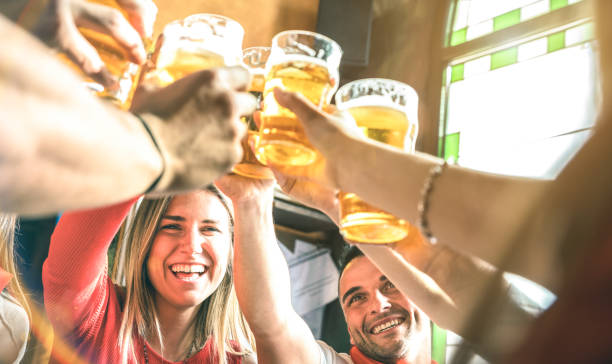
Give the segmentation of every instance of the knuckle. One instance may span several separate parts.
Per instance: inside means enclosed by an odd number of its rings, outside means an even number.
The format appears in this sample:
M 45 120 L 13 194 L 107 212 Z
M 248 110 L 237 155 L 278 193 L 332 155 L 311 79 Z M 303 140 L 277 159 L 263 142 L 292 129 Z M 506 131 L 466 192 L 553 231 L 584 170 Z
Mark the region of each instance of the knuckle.
M 233 117 L 235 113 L 236 107 L 236 101 L 231 93 L 227 92 L 220 92 L 215 98 L 215 106 L 220 116 L 225 119 Z
M 104 23 L 108 29 L 116 30 L 120 29 L 123 24 L 125 20 L 123 16 L 120 11 L 117 10 L 112 8 L 109 8 L 106 13 L 104 19 Z
M 222 75 L 221 75 L 219 70 L 215 69 L 210 69 L 212 70 L 208 70 L 209 75 L 208 80 L 208 84 L 211 89 L 215 89 L 215 90 L 224 88 L 223 87 L 223 80 Z

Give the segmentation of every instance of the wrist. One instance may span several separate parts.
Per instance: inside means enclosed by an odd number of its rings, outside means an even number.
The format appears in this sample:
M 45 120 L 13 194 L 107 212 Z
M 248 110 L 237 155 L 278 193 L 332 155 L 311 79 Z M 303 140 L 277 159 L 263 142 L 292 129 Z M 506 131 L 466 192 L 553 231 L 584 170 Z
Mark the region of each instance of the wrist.
M 368 145 L 368 141 L 364 139 L 345 134 L 343 134 L 336 140 L 336 146 L 330 150 L 326 166 L 327 170 L 327 174 L 333 188 L 343 191 L 350 191 L 355 179 L 355 173 L 360 170 L 362 163 L 368 163 L 369 159 L 375 157 Z
M 261 191 L 258 193 L 254 193 L 248 196 L 244 196 L 237 198 L 232 198 L 232 203 L 237 214 L 241 212 L 263 213 L 269 210 L 271 213 L 272 209 L 274 196 L 273 189 L 267 189 L 269 190 Z

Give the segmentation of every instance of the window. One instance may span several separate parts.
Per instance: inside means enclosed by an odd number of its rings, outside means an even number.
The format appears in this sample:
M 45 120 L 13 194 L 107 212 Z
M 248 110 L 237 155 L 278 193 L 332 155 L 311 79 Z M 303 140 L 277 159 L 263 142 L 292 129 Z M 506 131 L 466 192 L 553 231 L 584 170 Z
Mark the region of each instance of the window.
M 439 110 L 438 155 L 449 162 L 484 171 L 509 175 L 554 178 L 586 140 L 596 119 L 599 96 L 592 12 L 593 0 L 447 0 L 446 30 L 442 37 L 444 44 L 435 60 L 439 60 L 439 74 L 431 79 L 429 96 L 441 101 L 430 110 Z M 506 279 L 527 298 L 522 303 L 529 309 L 545 308 L 553 302 L 555 297 L 543 288 L 521 277 L 507 274 Z M 447 358 L 458 343 L 457 337 L 449 333 Z M 484 362 L 478 357 L 473 363 Z
M 590 18 L 591 1 L 561 0 L 455 0 L 452 5 L 451 24 L 444 53 L 446 66 L 442 73 L 443 90 L 442 95 L 438 153 L 448 161 L 472 168 L 497 173 L 537 177 L 554 177 L 586 139 L 595 120 L 597 107 L 596 67 L 593 46 L 593 25 Z

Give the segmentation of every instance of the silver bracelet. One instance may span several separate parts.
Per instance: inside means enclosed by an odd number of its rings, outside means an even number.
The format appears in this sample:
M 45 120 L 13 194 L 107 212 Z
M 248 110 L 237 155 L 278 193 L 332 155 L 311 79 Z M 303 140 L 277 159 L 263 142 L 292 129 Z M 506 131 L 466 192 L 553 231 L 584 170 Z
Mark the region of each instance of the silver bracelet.
M 424 237 L 428 239 L 430 242 L 435 244 L 437 240 L 432 233 L 429 226 L 427 215 L 429 208 L 429 202 L 434 183 L 438 176 L 442 174 L 447 165 L 446 161 L 443 162 L 434 166 L 430 169 L 429 174 L 421 191 L 421 198 L 418 207 L 418 225 Z

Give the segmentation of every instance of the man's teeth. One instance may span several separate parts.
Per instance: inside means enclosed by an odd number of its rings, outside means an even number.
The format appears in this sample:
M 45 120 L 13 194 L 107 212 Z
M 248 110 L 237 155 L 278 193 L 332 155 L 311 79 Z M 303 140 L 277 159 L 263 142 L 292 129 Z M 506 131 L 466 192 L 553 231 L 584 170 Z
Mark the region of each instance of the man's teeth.
M 172 272 L 177 273 L 204 273 L 206 269 L 203 265 L 199 264 L 175 264 L 171 266 L 171 268 Z
M 373 334 L 377 334 L 381 332 L 385 331 L 398 325 L 402 323 L 404 321 L 400 319 L 395 319 L 388 322 L 375 326 L 371 331 Z

